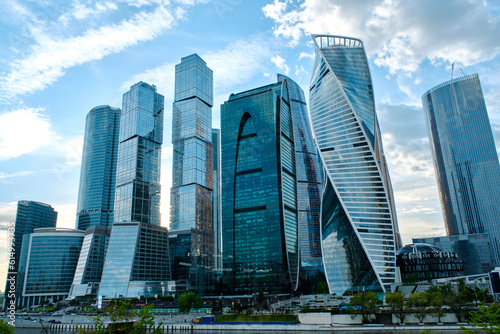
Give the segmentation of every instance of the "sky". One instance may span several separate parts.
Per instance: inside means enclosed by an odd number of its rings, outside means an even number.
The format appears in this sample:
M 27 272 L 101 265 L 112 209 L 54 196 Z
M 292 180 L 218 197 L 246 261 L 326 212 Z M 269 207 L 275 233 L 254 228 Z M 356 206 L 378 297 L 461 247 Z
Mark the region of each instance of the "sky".
M 214 73 L 213 127 L 220 127 L 220 105 L 232 94 L 275 82 L 277 73 L 286 74 L 300 84 L 307 94 L 313 62 L 314 50 L 310 34 L 329 34 L 361 38 L 369 59 L 378 116 L 395 195 L 400 231 L 405 245 L 414 237 L 445 235 L 442 217 L 420 97 L 429 89 L 451 78 L 451 65 L 455 62 L 453 76 L 479 73 L 497 148 L 500 143 L 500 1 L 494 0 L 213 0 L 3 0 L 0 9 L 0 289 L 4 288 L 7 265 L 7 224 L 15 220 L 17 200 L 34 200 L 50 204 L 59 212 L 57 226 L 74 228 L 82 148 L 86 114 L 97 105 L 121 106 L 121 97 L 135 82 L 142 81 L 156 85 L 159 93 L 165 96 L 164 142 L 162 152 L 162 225 L 168 226 L 172 162 L 171 121 L 174 84 L 174 67 L 182 57 L 195 53 L 201 56 Z

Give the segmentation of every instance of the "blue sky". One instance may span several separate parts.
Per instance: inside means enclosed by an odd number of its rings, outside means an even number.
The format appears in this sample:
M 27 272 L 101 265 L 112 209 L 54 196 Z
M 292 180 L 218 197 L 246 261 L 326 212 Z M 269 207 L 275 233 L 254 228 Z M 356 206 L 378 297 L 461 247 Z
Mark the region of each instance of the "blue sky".
M 451 64 L 455 62 L 455 75 L 479 73 L 496 141 L 500 140 L 500 7 L 499 1 L 465 0 L 301 0 L 210 0 L 36 0 L 4 0 L 0 9 L 0 212 L 0 289 L 3 289 L 6 272 L 7 222 L 15 220 L 17 200 L 35 200 L 51 204 L 59 213 L 58 226 L 74 227 L 85 117 L 90 109 L 102 103 L 121 108 L 121 96 L 133 84 L 141 80 L 155 85 L 165 97 L 165 128 L 162 158 L 162 225 L 168 225 L 171 176 L 171 108 L 173 100 L 174 66 L 184 56 L 197 52 L 214 72 L 213 127 L 219 127 L 220 106 L 230 94 L 273 82 L 278 72 L 291 76 L 307 93 L 314 50 L 310 33 L 333 34 L 361 38 L 369 56 L 378 114 L 395 194 L 400 229 L 405 243 L 417 236 L 445 235 L 420 98 L 426 90 L 451 78 Z

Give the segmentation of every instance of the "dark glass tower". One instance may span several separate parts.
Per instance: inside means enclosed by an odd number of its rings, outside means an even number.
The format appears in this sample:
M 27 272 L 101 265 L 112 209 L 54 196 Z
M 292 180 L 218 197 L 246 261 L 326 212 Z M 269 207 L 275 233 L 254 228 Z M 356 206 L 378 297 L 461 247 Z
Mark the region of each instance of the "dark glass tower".
M 94 108 L 87 114 L 84 141 L 80 179 L 77 215 L 77 229 L 84 230 L 91 226 L 111 226 L 113 222 L 113 218 L 115 195 L 115 180 L 117 161 L 120 118 L 120 109 L 109 107 L 111 106 L 99 106 Z
M 115 204 L 115 216 L 98 293 L 107 298 L 126 297 L 124 298 L 147 297 L 166 294 L 167 289 L 167 281 L 171 279 L 168 237 L 167 228 L 160 226 L 160 181 L 161 147 L 163 135 L 163 123 L 164 97 L 156 92 L 156 87 L 140 81 L 131 87 L 123 96 L 122 112 L 120 126 L 120 141 L 118 151 L 117 181 Z
M 297 191 L 298 213 L 299 237 L 301 267 L 306 274 L 316 274 L 318 270 L 322 270 L 321 235 L 320 231 L 321 187 L 321 174 L 322 170 L 320 165 L 310 123 L 308 110 L 304 93 L 298 84 L 286 76 L 278 74 L 278 82 L 286 80 L 288 84 L 293 118 L 295 150 L 295 157 L 297 173 Z
M 15 262 L 11 265 L 9 265 L 8 278 L 13 276 L 17 277 L 19 266 L 23 237 L 24 235 L 28 235 L 33 232 L 35 228 L 54 228 L 56 225 L 57 217 L 57 213 L 50 205 L 43 203 L 32 201 L 20 200 L 18 204 L 14 230 L 14 240 L 13 251 L 10 255 L 9 260 Z M 10 285 L 8 280 L 7 282 L 5 291 L 6 295 L 4 301 L 7 306 L 10 300 L 7 296 Z M 21 291 L 16 290 L 16 296 L 20 295 Z
M 214 186 L 213 169 L 212 122 L 213 86 L 212 71 L 198 55 L 194 54 L 181 59 L 181 63 L 176 65 L 175 72 L 175 95 L 172 118 L 173 168 L 173 176 L 171 192 L 170 234 L 174 243 L 172 247 L 178 246 L 182 248 L 175 250 L 173 254 L 184 254 L 184 256 L 175 256 L 173 266 L 177 268 L 181 264 L 192 266 L 187 270 L 174 270 L 174 280 L 190 280 L 193 288 L 201 292 L 205 289 L 205 281 L 210 279 L 207 275 L 207 268 L 213 269 L 214 263 L 214 241 L 213 232 L 212 191 Z M 190 238 L 190 249 L 186 249 L 186 238 Z M 174 240 L 182 240 L 179 244 Z
M 272 293 L 288 292 L 296 290 L 298 285 L 299 261 L 297 206 L 297 184 L 294 137 L 294 132 L 287 79 L 278 83 L 231 95 L 221 108 L 222 186 L 222 205 L 224 288 L 229 293 L 237 294 L 258 292 L 260 288 Z
M 337 36 L 313 35 L 316 51 L 310 87 L 310 110 L 312 126 L 325 171 L 321 216 L 322 244 L 325 273 L 331 293 L 342 294 L 347 291 L 387 291 L 395 280 L 395 250 L 400 244 L 392 187 L 382 146 L 381 136 L 376 113 L 372 83 L 367 59 L 361 40 Z
M 462 235 L 488 232 L 496 267 L 500 265 L 500 165 L 478 75 L 473 74 L 445 82 L 429 90 L 423 95 L 422 100 L 431 150 L 447 235 Z
M 214 184 L 212 195 L 212 208 L 213 218 L 212 222 L 213 226 L 214 242 L 214 258 L 215 256 L 214 266 L 219 271 L 222 267 L 222 239 L 221 216 L 221 151 L 220 140 L 221 138 L 220 129 L 212 129 L 213 158 Z

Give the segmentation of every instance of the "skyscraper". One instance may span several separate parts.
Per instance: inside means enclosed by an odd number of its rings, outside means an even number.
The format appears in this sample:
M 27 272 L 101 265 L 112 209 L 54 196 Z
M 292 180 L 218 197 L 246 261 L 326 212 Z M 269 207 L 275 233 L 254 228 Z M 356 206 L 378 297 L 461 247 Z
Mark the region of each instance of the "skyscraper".
M 220 144 L 221 134 L 220 129 L 212 129 L 213 158 L 214 184 L 212 195 L 212 206 L 213 220 L 212 218 L 214 241 L 214 258 L 215 256 L 214 266 L 219 271 L 222 267 L 222 237 L 221 214 L 221 148 Z
M 160 226 L 160 167 L 161 147 L 163 135 L 163 117 L 164 97 L 156 92 L 156 87 L 140 81 L 131 87 L 123 96 L 122 114 L 120 124 L 120 141 L 118 149 L 118 161 L 116 181 L 115 215 L 98 293 L 107 298 L 151 296 L 164 294 L 167 290 L 167 281 L 171 278 L 167 227 Z
M 140 222 L 160 225 L 160 176 L 161 148 L 163 137 L 163 121 L 164 97 L 156 92 L 156 87 L 143 82 L 139 82 L 131 87 L 123 96 L 123 103 L 121 116 L 116 179 L 115 211 L 114 222 Z
M 298 226 L 297 215 L 297 178 L 296 174 L 294 134 L 288 84 L 286 78 L 278 83 L 231 95 L 221 107 L 222 193 L 223 256 L 224 274 L 223 287 L 227 292 L 241 294 L 258 292 L 260 288 L 272 293 L 288 292 L 296 290 L 298 286 L 299 264 Z
M 77 215 L 77 228 L 86 231 L 82 249 L 70 294 L 71 298 L 88 295 L 96 295 L 102 272 L 114 215 L 115 187 L 118 152 L 120 118 L 121 110 L 106 105 L 93 108 L 87 115 L 86 122 L 79 191 Z
M 77 229 L 84 230 L 91 226 L 111 226 L 113 222 L 113 218 L 115 195 L 115 181 L 118 150 L 119 129 L 120 121 L 120 109 L 110 107 L 106 105 L 93 108 L 87 115 L 86 121 L 80 180 L 77 214 Z
M 188 234 L 190 238 L 191 248 L 188 252 L 184 251 L 174 251 L 179 254 L 186 254 L 187 258 L 178 257 L 174 266 L 178 266 L 180 262 L 192 264 L 190 272 L 194 271 L 196 280 L 201 276 L 205 276 L 205 272 L 198 274 L 200 268 L 212 268 L 214 263 L 214 252 L 212 216 L 213 164 L 212 125 L 213 84 L 212 71 L 198 55 L 194 54 L 181 59 L 181 63 L 176 65 L 175 74 L 175 94 L 172 119 L 173 125 L 172 132 L 173 154 L 173 176 L 171 192 L 171 204 L 170 233 L 173 239 L 180 234 L 184 235 Z M 181 277 L 174 275 L 174 279 L 194 279 L 185 276 Z M 198 283 L 193 282 L 198 290 Z M 188 271 L 175 271 L 179 273 Z
M 301 265 L 301 271 L 309 276 L 317 274 L 317 270 L 322 270 L 321 236 L 320 229 L 320 219 L 321 197 L 320 193 L 322 168 L 319 164 L 316 147 L 312 133 L 305 96 L 303 91 L 297 83 L 284 75 L 278 74 L 278 83 L 286 79 L 289 90 L 294 131 L 295 153 L 295 161 L 297 172 L 297 193 L 299 237 Z
M 472 74 L 445 82 L 431 89 L 424 94 L 422 100 L 431 150 L 447 235 L 461 235 L 488 232 L 496 267 L 500 265 L 500 165 L 478 75 Z
M 14 261 L 13 268 L 9 266 L 8 277 L 17 276 L 22 246 L 23 236 L 32 233 L 37 228 L 53 228 L 56 226 L 57 216 L 57 212 L 49 205 L 44 203 L 22 200 L 18 202 L 14 231 L 14 240 L 13 251 L 10 255 L 10 261 Z M 7 292 L 9 291 L 9 283 L 8 281 L 5 289 L 6 295 L 4 302 L 9 303 L 10 301 L 7 296 Z M 16 296 L 18 296 L 21 291 L 16 291 Z
M 342 294 L 347 291 L 387 291 L 391 283 L 395 283 L 395 247 L 400 244 L 392 188 L 383 149 L 375 107 L 372 83 L 368 63 L 362 42 L 358 39 L 336 36 L 312 35 L 316 50 L 310 86 L 310 111 L 312 126 L 325 171 L 325 180 L 322 203 L 321 223 L 323 254 L 325 273 L 331 293 Z

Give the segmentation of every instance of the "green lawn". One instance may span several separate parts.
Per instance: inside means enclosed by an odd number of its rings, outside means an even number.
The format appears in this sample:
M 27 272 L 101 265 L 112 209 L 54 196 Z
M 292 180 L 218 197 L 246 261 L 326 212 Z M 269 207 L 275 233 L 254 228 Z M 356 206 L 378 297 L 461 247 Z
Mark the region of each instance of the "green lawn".
M 297 316 L 292 314 L 273 314 L 251 315 L 244 315 L 230 314 L 226 315 L 220 314 L 215 316 L 216 322 L 293 322 L 297 321 Z

